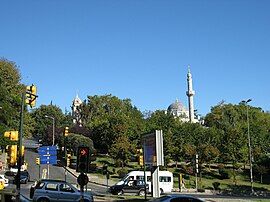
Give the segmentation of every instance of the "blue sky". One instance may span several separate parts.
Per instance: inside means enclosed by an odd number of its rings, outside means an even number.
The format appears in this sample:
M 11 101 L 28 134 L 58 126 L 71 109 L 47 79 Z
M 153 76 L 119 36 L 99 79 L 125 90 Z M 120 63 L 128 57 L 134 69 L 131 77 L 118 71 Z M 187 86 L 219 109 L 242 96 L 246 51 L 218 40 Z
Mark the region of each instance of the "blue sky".
M 71 103 L 78 92 L 81 99 L 86 99 L 87 95 L 98 95 L 111 94 L 122 98 L 130 98 L 133 104 L 142 111 L 147 110 L 165 109 L 173 102 L 178 99 L 187 106 L 187 98 L 185 93 L 187 89 L 186 74 L 189 63 L 193 77 L 193 83 L 196 94 L 194 98 L 195 108 L 201 114 L 206 115 L 212 107 L 222 100 L 236 104 L 245 99 L 252 98 L 250 105 L 260 107 L 264 110 L 270 110 L 269 80 L 270 66 L 270 1 L 266 0 L 188 0 L 184 1 L 178 0 L 83 0 L 76 1 L 66 0 L 29 0 L 23 1 L 1 0 L 0 5 L 0 56 L 15 62 L 19 67 L 22 77 L 22 82 L 26 84 L 36 84 L 38 88 L 38 105 L 53 103 L 64 109 L 70 110 Z

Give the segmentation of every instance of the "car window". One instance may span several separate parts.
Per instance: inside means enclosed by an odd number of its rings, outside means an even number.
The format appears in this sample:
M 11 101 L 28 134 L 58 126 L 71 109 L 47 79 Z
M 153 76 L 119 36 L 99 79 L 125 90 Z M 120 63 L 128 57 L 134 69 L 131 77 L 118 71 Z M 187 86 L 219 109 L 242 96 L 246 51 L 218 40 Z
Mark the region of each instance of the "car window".
M 160 182 L 171 182 L 171 177 L 164 176 L 160 176 L 159 179 Z
M 196 199 L 192 198 L 188 198 L 176 197 L 178 198 L 174 198 L 169 201 L 172 202 L 201 202 L 201 200 Z
M 140 180 L 137 181 L 137 186 L 144 185 L 144 181 Z
M 65 192 L 74 192 L 74 191 L 69 185 L 65 184 L 60 184 L 59 187 L 60 191 Z
M 144 180 L 144 176 L 136 176 L 136 180 Z
M 53 183 L 49 183 L 45 186 L 45 190 L 57 191 L 58 190 L 57 185 L 58 184 Z

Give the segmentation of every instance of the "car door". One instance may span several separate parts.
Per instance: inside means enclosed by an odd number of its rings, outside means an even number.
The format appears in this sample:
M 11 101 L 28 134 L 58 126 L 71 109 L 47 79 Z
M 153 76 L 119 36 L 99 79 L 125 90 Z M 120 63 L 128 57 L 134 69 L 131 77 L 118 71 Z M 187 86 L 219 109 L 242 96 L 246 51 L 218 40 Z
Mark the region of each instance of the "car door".
M 57 202 L 58 200 L 59 195 L 58 188 L 58 183 L 54 182 L 48 182 L 45 186 L 42 194 L 41 192 L 40 195 L 41 197 L 44 196 L 49 198 L 50 200 L 50 202 Z
M 78 192 L 72 188 L 69 184 L 64 183 L 60 183 L 62 184 L 59 184 L 59 196 L 58 201 L 61 202 L 69 202 L 69 201 L 71 202 L 78 201 L 80 197 L 79 192 Z
M 134 182 L 136 181 L 132 180 L 130 180 L 124 184 L 123 188 L 123 192 L 126 193 L 134 193 Z

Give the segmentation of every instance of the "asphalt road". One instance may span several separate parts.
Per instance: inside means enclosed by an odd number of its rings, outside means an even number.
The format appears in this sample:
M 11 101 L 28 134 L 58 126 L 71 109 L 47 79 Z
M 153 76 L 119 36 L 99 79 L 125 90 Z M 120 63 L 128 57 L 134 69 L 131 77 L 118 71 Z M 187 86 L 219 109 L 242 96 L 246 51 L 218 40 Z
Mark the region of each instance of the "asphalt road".
M 46 173 L 50 180 L 51 179 L 65 180 L 68 182 L 76 186 L 77 184 L 77 178 L 68 172 L 65 172 L 65 170 L 63 167 L 52 165 L 36 165 L 36 158 L 38 157 L 38 153 L 33 150 L 25 150 L 25 160 L 28 164 L 28 171 L 30 175 L 30 180 L 31 181 L 26 184 L 21 184 L 21 194 L 29 198 L 30 189 L 31 185 L 41 177 L 43 173 Z M 106 194 L 107 190 L 107 188 L 103 186 L 95 184 L 89 182 L 87 185 L 87 189 L 91 189 L 94 195 L 102 195 Z M 15 187 L 15 185 L 10 185 L 10 187 Z

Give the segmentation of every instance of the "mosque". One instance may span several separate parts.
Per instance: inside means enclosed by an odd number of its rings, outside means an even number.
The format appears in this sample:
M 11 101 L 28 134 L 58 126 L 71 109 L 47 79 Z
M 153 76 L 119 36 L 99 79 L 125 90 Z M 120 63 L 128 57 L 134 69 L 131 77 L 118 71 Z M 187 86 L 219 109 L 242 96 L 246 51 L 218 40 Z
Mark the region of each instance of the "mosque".
M 192 75 L 190 71 L 190 68 L 188 68 L 187 79 L 187 83 L 188 89 L 186 93 L 186 94 L 188 98 L 188 109 L 179 101 L 177 100 L 169 106 L 167 110 L 165 110 L 165 113 L 170 113 L 176 118 L 178 117 L 182 122 L 198 123 L 198 122 L 202 123 L 202 121 L 199 116 L 195 114 L 193 96 L 194 98 L 195 92 L 193 89 L 193 86 Z M 72 102 L 72 106 L 71 107 L 72 111 L 73 123 L 76 124 L 82 125 L 82 122 L 79 110 L 79 107 L 82 103 L 81 99 L 79 98 L 78 93 L 75 98 Z
M 195 90 L 194 92 L 193 87 L 192 75 L 190 71 L 190 68 L 188 68 L 187 81 L 188 90 L 187 90 L 186 94 L 188 98 L 188 105 L 189 103 L 188 109 L 179 101 L 177 100 L 168 107 L 167 111 L 164 112 L 166 113 L 170 113 L 175 117 L 179 117 L 180 120 L 184 122 L 196 123 L 201 122 L 200 117 L 197 115 L 195 115 L 194 104 L 193 98 L 195 94 Z

